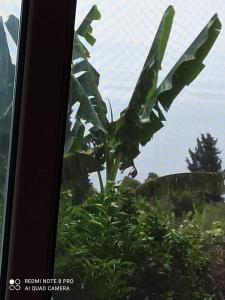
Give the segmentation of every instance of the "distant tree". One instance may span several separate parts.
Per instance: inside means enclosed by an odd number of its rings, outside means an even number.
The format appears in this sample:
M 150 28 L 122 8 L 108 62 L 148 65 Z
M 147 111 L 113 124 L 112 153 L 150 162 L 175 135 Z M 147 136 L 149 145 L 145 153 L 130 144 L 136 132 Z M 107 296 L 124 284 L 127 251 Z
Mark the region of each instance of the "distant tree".
M 148 176 L 146 180 L 144 181 L 146 182 L 150 180 L 152 180 L 159 177 L 156 173 L 152 172 L 151 172 L 147 174 L 149 175 Z
M 186 158 L 186 161 L 188 165 L 188 169 L 192 172 L 220 172 L 222 171 L 221 167 L 222 161 L 219 155 L 221 152 L 216 146 L 217 140 L 212 137 L 210 133 L 205 133 L 207 134 L 201 134 L 201 138 L 197 138 L 197 146 L 196 146 L 194 151 L 193 152 L 190 148 L 189 150 L 189 154 L 191 159 Z
M 122 188 L 129 188 L 135 190 L 142 185 L 141 184 L 139 181 L 128 176 L 125 176 L 122 181 L 120 186 L 120 190 Z
M 201 134 L 201 138 L 197 138 L 197 145 L 193 152 L 190 148 L 189 151 L 190 159 L 186 158 L 187 165 L 188 169 L 192 172 L 217 172 L 222 173 L 222 161 L 219 155 L 221 152 L 216 146 L 218 140 L 212 137 L 210 133 Z M 217 191 L 215 186 L 215 192 L 211 193 L 201 193 L 201 197 L 205 200 L 210 202 L 213 201 L 220 201 L 224 198 L 221 197 L 221 190 Z

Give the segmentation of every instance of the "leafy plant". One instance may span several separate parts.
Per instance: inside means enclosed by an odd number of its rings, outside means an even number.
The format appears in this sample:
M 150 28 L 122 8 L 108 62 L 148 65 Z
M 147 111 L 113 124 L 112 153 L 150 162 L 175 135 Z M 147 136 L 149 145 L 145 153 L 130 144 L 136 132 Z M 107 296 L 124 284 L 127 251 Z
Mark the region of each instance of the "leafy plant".
M 205 67 L 203 61 L 212 47 L 221 29 L 221 24 L 216 14 L 210 21 L 160 84 L 158 84 L 158 77 L 169 37 L 175 12 L 172 6 L 168 7 L 163 16 L 154 40 L 128 106 L 121 114 L 119 119 L 114 121 L 111 112 L 111 120 L 107 120 L 107 109 L 98 89 L 99 75 L 88 60 L 90 54 L 85 46 L 81 42 L 79 36 L 84 37 L 89 44 L 93 45 L 95 41 L 93 37 L 91 24 L 93 20 L 100 19 L 100 14 L 95 5 L 75 33 L 72 71 L 69 113 L 73 110 L 74 104 L 79 103 L 74 125 L 68 123 L 66 151 L 66 157 L 71 159 L 77 153 L 82 154 L 90 172 L 98 172 L 101 190 L 105 189 L 100 173 L 104 168 L 106 172 L 106 189 L 110 183 L 115 181 L 119 169 L 122 173 L 127 168 L 132 168 L 130 174 L 133 178 L 138 174 L 134 164 L 134 159 L 140 154 L 139 145 L 143 146 L 150 141 L 154 134 L 162 128 L 165 120 L 164 111 L 168 111 L 173 101 L 184 87 L 192 82 Z M 87 124 L 92 124 L 88 135 L 85 130 Z
M 100 19 L 101 15 L 95 4 L 75 32 L 74 39 L 73 59 L 71 67 L 71 79 L 68 112 L 67 129 L 64 160 L 69 162 L 77 159 L 78 154 L 82 167 L 80 172 L 87 175 L 88 180 L 88 173 L 97 172 L 102 192 L 106 186 L 115 181 L 118 171 L 122 172 L 126 169 L 131 167 L 130 175 L 134 177 L 138 174 L 134 164 L 134 159 L 140 154 L 139 145 L 143 146 L 150 141 L 154 134 L 164 126 L 164 111 L 168 111 L 173 101 L 183 88 L 192 82 L 205 67 L 203 61 L 212 47 L 221 29 L 221 24 L 216 14 L 212 18 L 171 70 L 162 82 L 158 85 L 158 77 L 171 30 L 175 12 L 172 6 L 168 7 L 163 16 L 152 45 L 128 106 L 121 114 L 119 119 L 114 121 L 111 111 L 111 121 L 107 117 L 107 107 L 101 96 L 98 88 L 100 75 L 89 61 L 90 53 L 86 46 L 82 43 L 81 38 L 93 47 L 96 41 L 93 35 L 92 21 Z M 4 78 L 10 83 L 13 77 L 15 67 L 11 62 L 2 22 L 1 23 L 1 35 L 5 42 L 1 44 L 0 53 L 5 57 L 0 57 L 0 62 L 5 64 Z M 6 24 L 15 42 L 17 41 L 18 20 L 11 15 Z M 4 123 L 9 119 L 5 116 L 12 106 L 11 95 L 5 95 L 6 103 L 2 112 Z M 106 184 L 104 185 L 101 174 L 104 169 L 106 170 Z M 79 107 L 76 112 L 75 121 L 72 117 L 76 103 Z M 88 125 L 90 125 L 89 135 L 85 133 Z M 3 87 L 5 81 L 1 81 Z M 1 128 L 5 128 L 3 123 Z
M 206 250 L 210 256 L 211 264 L 206 276 L 207 281 L 206 282 L 207 286 L 207 290 L 210 291 L 216 295 L 215 299 L 220 300 L 224 299 L 225 295 L 224 275 L 225 273 L 225 246 L 224 239 L 225 219 L 224 221 L 225 203 L 210 203 L 198 208 L 193 215 L 193 222 L 198 225 L 205 234 L 205 240 L 208 240 Z M 212 231 L 214 236 L 212 240 L 212 238 Z
M 219 203 L 208 203 L 203 205 L 196 210 L 194 217 L 195 222 L 203 228 L 203 230 L 208 230 L 213 223 L 216 222 L 220 222 L 225 224 L 225 217 L 224 219 L 225 213 L 225 203 L 223 202 Z
M 4 196 L 5 183 L 6 177 L 10 135 L 13 100 L 14 79 L 15 71 L 15 66 L 12 62 L 10 54 L 8 42 L 6 36 L 7 31 L 11 36 L 16 46 L 18 42 L 19 20 L 14 16 L 12 14 L 4 24 L 3 20 L 0 16 L 0 193 Z M 89 181 L 88 172 L 92 170 L 86 165 L 91 163 L 92 159 L 90 156 L 85 160 L 82 154 L 75 156 L 72 161 L 65 160 L 63 171 L 62 189 L 72 188 L 74 191 L 74 203 L 78 203 L 82 201 L 90 191 L 92 193 L 92 186 Z M 74 47 L 76 48 L 76 52 L 73 56 L 73 60 L 79 57 L 78 50 L 80 46 L 83 56 L 85 52 L 88 58 L 88 50 L 80 43 L 77 33 L 75 33 L 74 42 Z M 90 41 L 88 42 L 94 41 L 89 33 L 85 31 L 88 25 L 88 15 L 83 24 L 78 31 L 80 36 L 84 36 Z M 98 18 L 98 12 L 96 7 L 94 7 L 89 14 L 94 18 Z M 71 107 L 69 104 L 69 110 L 71 113 Z M 67 124 L 70 124 L 69 117 Z M 84 110 L 86 110 L 86 106 L 84 104 Z M 69 137 L 67 137 L 67 142 L 69 142 Z M 73 166 L 75 170 L 71 170 Z M 83 25 L 85 28 L 82 29 Z M 70 170 L 68 167 L 69 164 Z
M 148 202 L 136 197 L 134 193 L 130 190 L 119 192 L 112 190 L 107 195 L 95 194 L 79 206 L 71 206 L 71 196 L 68 192 L 63 194 L 58 231 L 58 238 L 55 273 L 56 277 L 74 278 L 74 290 L 68 295 L 68 299 L 114 300 L 137 299 L 177 300 L 182 298 L 186 300 L 205 299 L 213 299 L 205 287 L 205 277 L 211 263 L 210 255 L 205 250 L 208 245 L 222 240 L 224 235 L 224 228 L 219 226 L 211 228 L 206 231 L 190 220 L 183 221 L 180 225 L 176 225 L 173 218 L 150 206 Z

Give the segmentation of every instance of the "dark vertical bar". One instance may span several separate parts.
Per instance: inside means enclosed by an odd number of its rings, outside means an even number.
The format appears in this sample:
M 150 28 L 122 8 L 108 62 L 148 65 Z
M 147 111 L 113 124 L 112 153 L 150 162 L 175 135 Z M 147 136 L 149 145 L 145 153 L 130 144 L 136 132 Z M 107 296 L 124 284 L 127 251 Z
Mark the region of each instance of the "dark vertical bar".
M 29 1 L 25 1 L 22 5 L 21 12 L 21 23 L 22 25 L 20 29 L 19 45 L 17 51 L 17 62 L 15 80 L 14 97 L 14 101 L 12 117 L 13 117 L 12 128 L 11 140 L 10 159 L 8 175 L 8 186 L 6 198 L 6 204 L 4 220 L 4 229 L 2 249 L 1 258 L 1 264 L 0 287 L 0 299 L 4 299 L 7 273 L 8 261 L 9 244 L 11 223 L 12 210 L 13 200 L 14 182 L 15 178 L 15 168 L 16 162 L 18 141 L 21 100 L 23 80 L 24 69 L 24 65 L 26 49 L 27 27 L 29 7 Z
M 9 279 L 20 279 L 22 283 L 26 278 L 51 278 L 53 273 L 54 255 L 58 209 L 62 162 L 68 99 L 73 35 L 76 0 L 71 0 L 33 0 L 24 2 L 29 4 L 26 13 L 28 17 L 27 27 L 26 50 L 21 98 L 21 106 L 16 166 L 12 216 L 9 250 L 7 282 L 5 299 L 10 300 L 31 299 L 50 299 L 50 292 L 31 292 L 23 290 L 23 283 L 21 291 L 9 291 L 8 286 Z

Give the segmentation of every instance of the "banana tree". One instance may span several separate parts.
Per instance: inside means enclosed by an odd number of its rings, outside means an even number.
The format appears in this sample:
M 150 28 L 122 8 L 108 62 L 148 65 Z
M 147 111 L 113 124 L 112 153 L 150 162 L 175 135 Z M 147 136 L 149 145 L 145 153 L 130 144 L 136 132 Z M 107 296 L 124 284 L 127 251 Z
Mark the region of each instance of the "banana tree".
M 168 111 L 173 101 L 184 87 L 192 82 L 205 67 L 203 61 L 212 47 L 221 29 L 221 23 L 215 14 L 206 26 L 170 71 L 159 86 L 158 77 L 172 27 L 175 12 L 173 7 L 169 6 L 163 16 L 152 45 L 127 108 L 121 114 L 118 120 L 113 119 L 112 111 L 110 107 L 111 116 L 110 121 L 107 117 L 107 107 L 101 96 L 98 88 L 100 75 L 94 67 L 89 63 L 90 52 L 81 39 L 93 47 L 96 41 L 93 35 L 92 22 L 101 18 L 98 8 L 94 5 L 74 33 L 74 41 L 73 58 L 71 68 L 71 80 L 68 110 L 67 129 L 65 146 L 64 165 L 69 167 L 75 159 L 79 163 L 80 169 L 73 172 L 88 173 L 97 172 L 102 192 L 107 188 L 109 184 L 115 181 L 118 171 L 122 172 L 131 167 L 130 175 L 134 178 L 137 174 L 134 162 L 135 158 L 140 154 L 139 147 L 147 144 L 156 132 L 164 126 L 165 119 L 164 112 Z M 11 15 L 6 25 L 14 40 L 17 44 L 18 20 Z M 8 52 L 8 47 L 6 42 L 1 45 L 0 52 Z M 102 170 L 106 170 L 106 181 L 104 185 L 101 174 Z M 9 105 L 5 111 L 10 114 L 11 101 L 12 97 L 8 96 Z M 0 78 L 6 78 L 10 81 L 12 77 L 5 72 Z M 10 58 L 8 55 L 9 67 L 14 71 Z M 3 23 L 1 34 L 4 37 Z M 0 62 L 8 61 L 1 57 Z M 91 127 L 88 133 L 86 127 Z M 75 111 L 75 104 L 79 106 Z
M 16 46 L 17 46 L 18 40 L 19 20 L 14 16 L 12 14 L 4 24 L 2 17 L 0 17 L 0 191 L 1 195 L 4 195 L 4 191 L 9 148 L 10 133 L 13 98 L 13 90 L 15 70 L 15 66 L 12 62 L 7 39 L 7 31 L 11 36 Z M 90 55 L 88 49 L 81 43 L 80 38 L 81 37 L 85 38 L 89 43 L 93 45 L 95 41 L 91 34 L 91 25 L 92 21 L 101 18 L 96 6 L 93 7 L 79 28 L 74 34 L 74 44 L 73 61 L 81 58 L 85 60 L 82 64 L 83 71 L 87 71 L 91 74 L 88 78 L 92 92 L 100 97 L 96 83 L 98 80 L 99 76 L 96 70 L 91 66 L 87 60 Z M 82 176 L 82 182 L 88 180 L 88 173 L 90 171 L 90 166 L 94 161 L 91 156 L 87 156 L 77 152 L 72 158 L 72 165 L 71 163 L 71 159 L 65 161 L 64 168 L 63 185 L 67 187 L 71 188 L 71 185 L 77 185 L 76 182 Z M 70 133 L 70 116 L 74 102 L 74 96 L 77 97 L 77 92 L 80 93 L 76 86 L 78 83 L 74 78 L 73 72 L 79 72 L 79 66 L 72 63 L 71 70 L 71 91 L 69 101 L 68 112 L 67 133 L 65 149 L 65 155 L 71 147 L 71 141 L 74 137 Z M 82 103 L 79 112 L 80 118 L 86 114 L 92 116 L 92 110 L 95 110 L 90 106 L 90 102 L 78 98 Z M 71 169 L 71 165 L 76 166 L 76 170 L 72 171 L 67 168 Z M 94 124 L 96 124 L 94 118 L 93 120 Z M 95 103 L 99 106 L 99 102 Z M 98 123 L 98 117 L 96 117 L 97 121 Z M 81 185 L 79 181 L 78 186 Z
M 5 24 L 0 16 L 0 192 L 3 197 L 4 191 L 9 148 L 10 133 L 13 99 L 13 90 L 15 70 L 15 66 L 12 62 L 8 42 L 6 37 L 8 32 L 17 47 L 18 40 L 19 20 L 11 14 Z M 96 70 L 91 66 L 87 60 L 90 56 L 88 49 L 81 43 L 80 38 L 83 37 L 92 45 L 95 43 L 95 39 L 91 34 L 92 29 L 91 26 L 92 21 L 101 18 L 96 6 L 93 7 L 79 28 L 74 34 L 74 44 L 73 61 L 81 58 L 85 60 L 82 65 L 83 71 L 86 70 L 92 75 L 87 78 L 93 93 L 100 97 L 96 83 L 98 80 L 99 76 Z M 65 161 L 63 172 L 63 186 L 71 189 L 72 185 L 79 186 L 84 182 L 88 182 L 88 174 L 95 166 L 90 166 L 96 163 L 91 156 L 87 156 L 77 152 L 77 153 Z M 71 72 L 71 90 L 68 109 L 67 133 L 65 149 L 65 159 L 67 156 L 66 154 L 71 147 L 71 141 L 75 137 L 71 136 L 70 129 L 71 124 L 70 120 L 70 116 L 74 102 L 74 95 L 77 96 L 76 92 L 80 93 L 76 86 L 78 82 L 73 80 L 74 75 L 73 72 L 79 72 L 79 67 L 76 63 L 76 68 L 72 61 Z M 92 110 L 94 110 L 90 105 L 89 100 L 87 101 L 80 99 L 82 102 L 79 112 L 80 118 L 86 114 L 93 116 L 92 115 Z M 71 166 L 76 166 L 75 171 L 71 170 Z M 96 124 L 94 118 L 93 120 L 94 124 Z M 99 106 L 98 100 L 96 103 Z
M 65 150 L 65 159 L 75 159 L 77 154 L 81 155 L 86 163 L 88 172 L 98 172 L 102 193 L 111 183 L 115 182 L 118 172 L 131 168 L 130 174 L 133 178 L 138 174 L 133 160 L 140 154 L 139 147 L 147 144 L 153 136 L 157 132 L 163 127 L 166 120 L 164 115 L 169 109 L 174 100 L 185 86 L 191 83 L 205 67 L 203 62 L 218 36 L 221 29 L 221 24 L 218 16 L 214 15 L 190 46 L 184 53 L 161 83 L 158 85 L 158 78 L 171 30 L 175 13 L 174 8 L 169 6 L 163 16 L 146 60 L 127 108 L 122 111 L 118 120 L 114 120 L 111 112 L 111 119 L 107 119 L 107 108 L 101 96 L 98 88 L 100 75 L 88 61 L 90 54 L 86 47 L 81 43 L 80 35 L 92 46 L 95 42 L 92 32 L 92 21 L 100 19 L 100 13 L 94 5 L 75 33 L 74 42 L 73 62 L 72 66 L 69 114 L 73 112 L 74 104 L 79 103 L 74 123 L 68 120 L 67 139 Z M 104 185 L 101 175 L 102 170 L 106 170 L 106 182 Z M 92 125 L 87 134 L 87 125 Z

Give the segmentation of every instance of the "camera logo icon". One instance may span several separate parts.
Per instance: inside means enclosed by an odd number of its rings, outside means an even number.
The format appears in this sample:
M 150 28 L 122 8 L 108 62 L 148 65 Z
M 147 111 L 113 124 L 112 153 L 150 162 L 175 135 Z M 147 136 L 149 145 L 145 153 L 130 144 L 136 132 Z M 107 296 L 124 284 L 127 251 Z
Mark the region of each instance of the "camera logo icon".
M 15 279 L 10 279 L 9 282 L 9 290 L 14 291 L 12 290 L 19 291 L 21 288 L 20 283 L 21 285 L 21 281 L 22 280 L 18 279 L 13 280 Z

